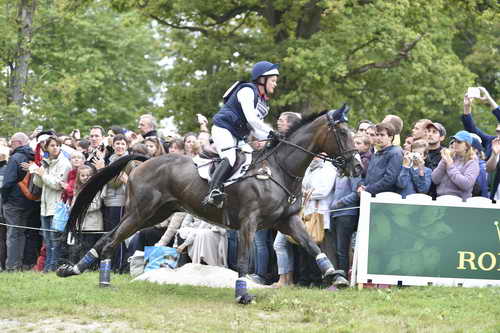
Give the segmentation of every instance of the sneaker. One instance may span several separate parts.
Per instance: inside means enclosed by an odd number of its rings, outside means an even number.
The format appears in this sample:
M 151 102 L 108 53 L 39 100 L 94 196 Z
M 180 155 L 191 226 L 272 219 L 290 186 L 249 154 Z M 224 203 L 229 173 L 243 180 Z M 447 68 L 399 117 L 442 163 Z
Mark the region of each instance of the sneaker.
M 245 277 L 248 279 L 253 282 L 257 284 L 263 285 L 267 285 L 267 281 L 262 277 L 260 275 L 253 273 L 255 274 L 249 274 Z

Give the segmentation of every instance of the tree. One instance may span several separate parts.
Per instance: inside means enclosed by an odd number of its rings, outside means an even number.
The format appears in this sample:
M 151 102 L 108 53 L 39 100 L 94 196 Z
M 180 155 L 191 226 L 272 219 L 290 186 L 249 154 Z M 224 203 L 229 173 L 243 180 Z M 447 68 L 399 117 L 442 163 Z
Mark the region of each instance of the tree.
M 91 3 L 86 6 L 71 11 L 58 3 L 50 1 L 39 5 L 34 27 L 32 46 L 32 63 L 25 91 L 25 116 L 20 127 L 28 132 L 40 123 L 47 128 L 53 128 L 62 133 L 68 133 L 74 128 L 88 129 L 90 125 L 98 124 L 104 126 L 115 124 L 135 128 L 137 116 L 144 112 L 158 113 L 155 100 L 161 86 L 163 69 L 160 64 L 162 47 L 161 41 L 155 38 L 151 25 L 134 12 L 118 14 L 101 2 Z M 11 129 L 1 134 L 12 134 Z
M 447 127 L 458 128 L 463 93 L 477 76 L 455 50 L 464 20 L 469 16 L 494 15 L 497 4 L 491 1 L 408 1 L 354 0 L 350 1 L 292 0 L 189 1 L 173 0 L 112 0 L 112 5 L 121 12 L 134 9 L 164 26 L 164 36 L 169 41 L 173 66 L 168 72 L 166 106 L 177 118 L 183 129 L 192 129 L 195 125 L 194 113 L 201 112 L 209 116 L 216 112 L 223 92 L 236 78 L 248 78 L 248 71 L 254 62 L 265 59 L 282 63 L 282 77 L 279 84 L 280 93 L 272 101 L 273 116 L 284 110 L 307 112 L 336 107 L 345 101 L 353 106 L 353 121 L 366 117 L 379 122 L 387 112 L 398 114 L 409 123 L 423 117 L 441 120 Z M 472 32 L 474 36 L 487 36 L 486 27 Z M 475 27 L 481 27 L 488 19 L 479 18 Z

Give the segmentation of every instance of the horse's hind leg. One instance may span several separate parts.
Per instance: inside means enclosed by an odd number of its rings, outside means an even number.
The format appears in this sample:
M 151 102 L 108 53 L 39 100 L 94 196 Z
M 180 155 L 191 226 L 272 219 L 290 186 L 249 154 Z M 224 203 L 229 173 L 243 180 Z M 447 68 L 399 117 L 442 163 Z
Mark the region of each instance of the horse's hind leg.
M 327 282 L 339 287 L 344 287 L 348 286 L 348 282 L 344 270 L 335 270 L 332 263 L 324 253 L 322 253 L 320 249 L 306 231 L 302 222 L 298 215 L 292 215 L 289 220 L 278 225 L 278 229 L 279 231 L 292 237 L 311 255 L 316 259 L 316 262 L 322 273 L 324 278 Z

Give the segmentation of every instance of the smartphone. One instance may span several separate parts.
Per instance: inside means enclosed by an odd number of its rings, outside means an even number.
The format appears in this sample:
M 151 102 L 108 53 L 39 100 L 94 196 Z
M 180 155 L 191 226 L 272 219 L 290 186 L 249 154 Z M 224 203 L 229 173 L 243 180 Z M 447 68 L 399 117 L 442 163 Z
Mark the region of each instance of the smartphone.
M 467 96 L 470 98 L 480 98 L 480 89 L 477 87 L 469 87 L 467 92 Z

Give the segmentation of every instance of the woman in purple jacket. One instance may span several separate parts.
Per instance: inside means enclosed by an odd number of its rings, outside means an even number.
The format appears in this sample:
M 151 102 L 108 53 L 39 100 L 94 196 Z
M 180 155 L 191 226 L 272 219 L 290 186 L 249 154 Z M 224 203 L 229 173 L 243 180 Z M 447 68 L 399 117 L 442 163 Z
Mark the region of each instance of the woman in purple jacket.
M 437 195 L 453 195 L 461 197 L 464 200 L 472 196 L 473 187 L 479 174 L 479 163 L 472 145 L 473 140 L 471 134 L 466 131 L 459 131 L 455 135 L 449 149 L 443 149 L 441 152 L 442 158 L 437 168 L 432 173 L 432 180 L 437 186 Z

